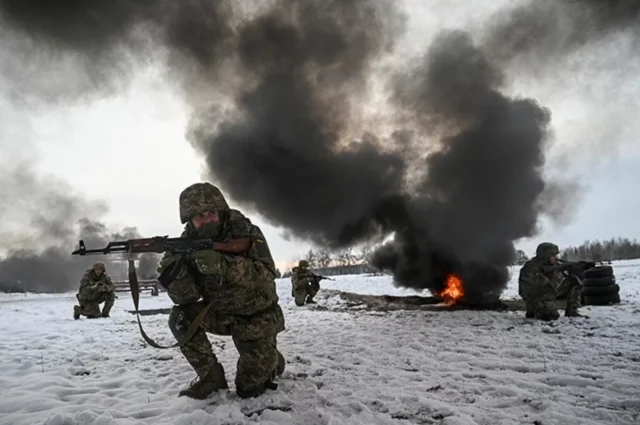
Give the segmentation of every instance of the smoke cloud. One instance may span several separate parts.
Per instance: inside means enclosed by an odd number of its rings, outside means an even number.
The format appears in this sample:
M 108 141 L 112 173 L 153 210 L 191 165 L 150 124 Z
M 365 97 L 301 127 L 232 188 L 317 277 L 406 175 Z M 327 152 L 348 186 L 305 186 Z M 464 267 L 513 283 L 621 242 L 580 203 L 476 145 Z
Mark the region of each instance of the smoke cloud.
M 506 95 L 504 63 L 527 52 L 565 51 L 597 39 L 611 29 L 630 24 L 631 2 L 563 2 L 558 6 L 538 0 L 506 12 L 479 45 L 465 31 L 446 31 L 425 43 L 426 54 L 415 63 L 395 62 L 392 76 L 381 72 L 380 62 L 388 58 L 404 31 L 405 17 L 396 2 L 331 0 L 323 2 L 278 0 L 263 3 L 259 11 L 237 2 L 186 1 L 76 1 L 56 2 L 3 0 L 0 4 L 11 34 L 36 40 L 41 55 L 56 53 L 74 56 L 79 69 L 91 76 L 99 92 L 107 93 L 117 81 L 131 78 L 128 66 L 163 56 L 170 79 L 181 87 L 194 110 L 188 133 L 192 145 L 203 154 L 211 176 L 231 198 L 300 237 L 337 249 L 394 233 L 394 240 L 373 253 L 374 265 L 393 272 L 397 284 L 440 292 L 447 274 L 456 273 L 464 279 L 468 303 L 498 297 L 508 279 L 507 267 L 515 257 L 514 240 L 534 235 L 540 214 L 558 214 L 557 194 L 567 195 L 560 184 L 544 180 L 545 150 L 550 137 L 550 112 L 534 100 Z M 579 8 L 595 27 L 572 25 L 561 43 L 553 43 L 548 35 L 564 27 L 559 15 L 543 17 L 553 7 Z M 374 90 L 386 78 L 381 95 L 388 98 L 374 121 L 366 110 Z M 50 232 L 57 227 L 49 221 L 42 226 Z
M 527 67 L 554 67 L 563 56 L 602 40 L 613 33 L 625 31 L 635 38 L 640 37 L 640 2 L 633 0 L 528 0 L 511 8 L 502 10 L 489 20 L 485 48 L 499 61 L 525 61 Z
M 3 230 L 0 234 L 4 253 L 0 257 L 0 291 L 63 292 L 79 288 L 80 277 L 96 261 L 104 262 L 110 275 L 115 279 L 125 279 L 126 267 L 124 259 L 116 255 L 101 257 L 79 257 L 70 255 L 72 249 L 77 249 L 78 240 L 83 238 L 89 247 L 102 247 L 110 241 L 140 237 L 135 228 L 125 228 L 119 231 L 110 230 L 101 220 L 108 208 L 101 202 L 91 202 L 73 194 L 73 190 L 65 184 L 50 177 L 39 179 L 27 165 L 17 169 L 4 171 L 0 175 L 0 220 L 3 224 Z M 139 273 L 141 278 L 152 278 L 156 276 L 157 259 L 155 255 L 145 254 L 139 257 Z M 12 232 L 4 229 L 17 229 Z

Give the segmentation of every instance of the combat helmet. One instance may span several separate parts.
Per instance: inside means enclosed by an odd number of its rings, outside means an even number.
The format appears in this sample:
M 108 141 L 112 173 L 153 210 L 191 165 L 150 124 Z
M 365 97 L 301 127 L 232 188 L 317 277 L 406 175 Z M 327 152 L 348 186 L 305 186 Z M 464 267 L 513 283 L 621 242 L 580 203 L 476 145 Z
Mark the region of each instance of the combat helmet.
M 298 267 L 303 268 L 308 268 L 309 266 L 308 261 L 304 260 L 300 260 L 298 264 Z
M 221 191 L 215 186 L 209 183 L 205 182 L 203 183 L 196 183 L 188 187 L 182 191 L 179 197 L 180 220 L 184 225 L 195 216 L 203 213 L 230 209 Z
M 536 250 L 536 256 L 539 258 L 547 258 L 559 254 L 559 249 L 557 245 L 550 242 L 544 242 L 539 244 Z

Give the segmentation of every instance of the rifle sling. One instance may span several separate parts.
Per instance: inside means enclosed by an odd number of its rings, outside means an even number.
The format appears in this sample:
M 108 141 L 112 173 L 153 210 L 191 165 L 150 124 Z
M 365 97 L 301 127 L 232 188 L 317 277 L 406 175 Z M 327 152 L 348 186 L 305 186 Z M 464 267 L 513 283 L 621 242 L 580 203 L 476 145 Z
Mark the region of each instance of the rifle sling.
M 138 324 L 140 332 L 144 340 L 152 347 L 160 349 L 166 349 L 178 347 L 184 345 L 193 337 L 197 330 L 204 320 L 210 309 L 213 303 L 213 301 L 208 304 L 196 317 L 188 329 L 186 334 L 179 341 L 172 345 L 166 346 L 159 345 L 146 334 L 142 326 L 139 313 L 139 285 L 134 260 L 129 260 L 128 274 L 129 278 L 130 288 Z

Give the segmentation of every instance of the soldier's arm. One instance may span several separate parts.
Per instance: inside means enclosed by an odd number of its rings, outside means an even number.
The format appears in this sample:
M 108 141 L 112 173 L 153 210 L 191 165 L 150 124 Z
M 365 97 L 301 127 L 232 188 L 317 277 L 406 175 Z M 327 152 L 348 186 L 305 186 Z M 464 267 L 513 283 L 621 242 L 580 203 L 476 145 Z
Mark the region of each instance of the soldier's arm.
M 115 286 L 112 281 L 112 279 L 108 276 L 106 276 L 107 292 L 114 292 L 115 290 Z
M 89 277 L 88 273 L 85 273 L 81 279 L 80 282 L 80 289 L 84 287 L 89 286 L 92 284 L 92 280 Z
M 519 292 L 521 296 L 536 296 L 553 289 L 552 281 L 542 273 L 542 269 L 531 263 L 530 265 L 526 265 L 521 269 L 519 279 Z
M 190 273 L 188 264 L 181 255 L 175 255 L 168 253 L 164 253 L 157 270 L 159 277 L 160 284 L 165 288 L 170 299 L 177 305 L 189 304 L 197 302 L 201 297 L 200 289 Z
M 252 238 L 252 245 L 247 256 L 233 255 L 222 255 L 222 260 L 224 264 L 225 274 L 225 278 L 230 279 L 253 282 L 266 281 L 271 281 L 276 278 L 275 265 L 266 241 L 262 238 Z

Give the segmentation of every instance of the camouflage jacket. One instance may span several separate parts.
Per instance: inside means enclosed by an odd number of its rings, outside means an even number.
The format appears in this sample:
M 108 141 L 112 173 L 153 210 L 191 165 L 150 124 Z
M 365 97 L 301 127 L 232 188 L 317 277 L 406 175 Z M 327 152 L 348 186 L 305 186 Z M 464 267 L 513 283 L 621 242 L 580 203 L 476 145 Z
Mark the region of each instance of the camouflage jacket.
M 272 307 L 278 302 L 275 283 L 276 268 L 267 243 L 261 230 L 237 210 L 228 210 L 221 236 L 217 241 L 223 242 L 228 240 L 248 237 L 252 240 L 250 248 L 245 255 L 221 255 L 220 273 L 202 273 L 202 262 L 189 256 L 183 257 L 188 265 L 190 279 L 195 285 L 196 295 L 189 297 L 190 290 L 180 288 L 185 286 L 182 278 L 176 287 L 176 291 L 184 291 L 186 297 L 179 294 L 172 295 L 171 286 L 168 292 L 176 304 L 193 302 L 200 297 L 207 303 L 213 302 L 212 311 L 218 314 L 225 314 L 249 316 Z M 193 232 L 188 225 L 181 236 L 192 236 Z M 207 251 L 196 253 L 207 255 Z
M 544 263 L 539 259 L 535 257 L 523 265 L 520 271 L 518 291 L 523 300 L 535 299 L 543 296 L 555 293 L 563 278 L 562 274 L 558 269 L 554 269 Z
M 110 277 L 104 272 L 99 276 L 94 273 L 93 269 L 89 269 L 84 274 L 80 282 L 80 287 L 78 293 L 78 298 L 80 302 L 96 300 L 102 293 L 115 291 L 115 287 Z
M 308 269 L 302 269 L 298 267 L 294 267 L 292 270 L 291 279 L 292 284 L 294 288 L 301 285 L 307 284 L 315 280 L 317 280 L 317 276 L 312 272 Z

